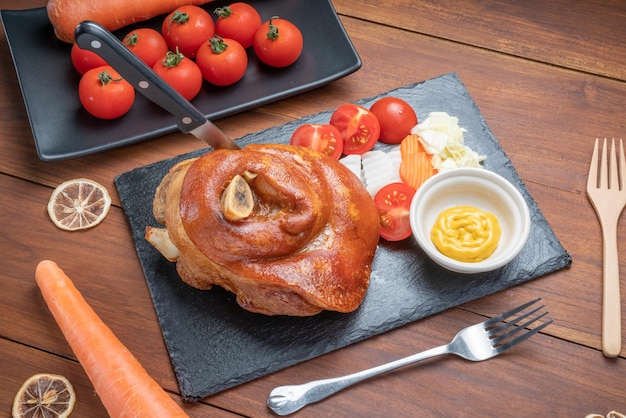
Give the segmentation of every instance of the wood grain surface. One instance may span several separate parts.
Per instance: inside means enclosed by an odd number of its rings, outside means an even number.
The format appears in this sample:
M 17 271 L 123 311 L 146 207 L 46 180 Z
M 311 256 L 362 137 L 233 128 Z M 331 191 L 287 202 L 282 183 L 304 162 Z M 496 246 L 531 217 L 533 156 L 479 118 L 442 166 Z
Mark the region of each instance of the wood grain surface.
M 573 259 L 572 267 L 443 312 L 387 333 L 184 406 L 190 417 L 274 417 L 265 404 L 269 392 L 276 386 L 350 373 L 447 342 L 459 329 L 535 297 L 543 297 L 555 322 L 528 342 L 506 354 L 483 363 L 470 363 L 451 357 L 428 361 L 356 386 L 295 415 L 303 417 L 326 416 L 344 417 L 545 416 L 582 417 L 590 413 L 626 412 L 625 349 L 617 359 L 606 359 L 600 350 L 602 253 L 600 227 L 584 190 L 595 137 L 626 137 L 626 1 L 572 0 L 463 0 L 459 1 L 365 0 L 333 0 L 333 4 L 364 64 L 355 74 L 312 91 L 214 122 L 230 136 L 235 138 L 449 72 L 457 72 L 556 234 Z M 4 32 L 0 31 L 0 193 L 3 198 L 0 208 L 0 368 L 4 373 L 0 389 L 0 414 L 7 415 L 14 395 L 23 381 L 38 371 L 65 374 L 75 386 L 79 397 L 73 417 L 106 417 L 106 412 L 47 309 L 34 282 L 34 268 L 40 259 L 53 259 L 67 272 L 92 306 L 160 384 L 181 403 L 177 384 L 113 180 L 120 173 L 203 147 L 197 139 L 183 134 L 172 134 L 142 143 L 76 159 L 46 163 L 37 158 L 28 117 Z M 64 180 L 85 176 L 104 184 L 112 195 L 114 205 L 104 223 L 91 230 L 71 234 L 58 230 L 48 219 L 45 208 L 52 189 Z M 22 9 L 45 6 L 45 0 L 0 0 L 0 9 Z M 624 245 L 626 227 L 623 217 L 618 227 L 618 245 Z M 621 247 L 620 269 L 626 273 L 626 254 Z M 625 312 L 626 290 L 621 286 L 622 308 Z

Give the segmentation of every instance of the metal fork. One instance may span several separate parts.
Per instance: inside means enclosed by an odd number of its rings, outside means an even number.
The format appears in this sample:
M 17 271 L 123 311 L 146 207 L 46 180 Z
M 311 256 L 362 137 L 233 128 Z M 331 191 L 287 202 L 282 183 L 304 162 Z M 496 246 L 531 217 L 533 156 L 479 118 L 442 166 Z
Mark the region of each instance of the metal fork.
M 607 141 L 605 137 L 603 144 L 601 156 L 598 162 L 598 138 L 595 142 L 587 183 L 587 194 L 597 214 L 601 227 L 603 239 L 603 302 L 602 325 L 602 349 L 605 356 L 610 357 L 617 357 L 621 351 L 621 314 L 619 280 L 619 268 L 617 244 L 617 226 L 621 212 L 626 204 L 626 164 L 623 143 L 620 138 L 619 157 L 619 164 L 616 155 L 614 138 L 612 141 L 609 156 L 609 161 L 607 163 Z M 600 174 L 600 180 L 598 185 L 598 170 Z
M 436 356 L 447 354 L 454 354 L 468 360 L 475 361 L 481 361 L 486 360 L 506 351 L 532 336 L 554 321 L 550 319 L 528 331 L 528 327 L 546 315 L 547 311 L 538 314 L 527 320 L 546 305 L 541 305 L 516 317 L 508 322 L 504 321 L 537 303 L 542 298 L 537 298 L 491 319 L 465 328 L 458 332 L 450 343 L 421 352 L 392 362 L 355 373 L 340 377 L 318 380 L 299 385 L 282 386 L 272 390 L 266 403 L 277 415 L 287 415 L 297 411 L 307 405 L 322 400 L 339 391 L 368 378 L 414 363 Z

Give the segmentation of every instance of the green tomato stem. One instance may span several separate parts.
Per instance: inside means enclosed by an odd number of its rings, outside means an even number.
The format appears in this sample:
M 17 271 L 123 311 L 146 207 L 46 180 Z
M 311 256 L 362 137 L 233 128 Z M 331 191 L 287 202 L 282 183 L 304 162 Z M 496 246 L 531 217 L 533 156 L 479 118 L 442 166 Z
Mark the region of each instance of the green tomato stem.
M 124 43 L 129 46 L 136 46 L 137 43 L 139 38 L 138 39 L 138 34 L 135 32 L 134 32 L 130 34 L 124 39 Z
M 189 19 L 189 15 L 185 12 L 181 12 L 177 10 L 175 10 L 170 20 L 170 22 L 175 22 L 181 24 L 182 24 L 186 23 Z
M 224 6 L 226 7 L 221 7 L 217 8 L 214 12 L 219 17 L 225 18 L 231 15 L 232 13 L 230 6 Z
M 228 47 L 228 46 L 220 36 L 216 35 L 209 39 L 211 45 L 212 51 L 212 52 L 216 54 L 220 54 L 224 52 Z
M 278 16 L 272 16 L 274 17 L 270 18 L 269 23 L 267 35 L 268 39 L 273 40 L 271 41 L 278 39 L 279 35 L 279 30 L 278 26 L 274 25 L 272 21 L 279 18 Z
M 179 52 L 179 51 L 177 46 L 176 51 L 177 52 L 169 51 L 168 51 L 165 57 L 162 62 L 162 63 L 165 67 L 172 68 L 178 66 L 180 63 L 185 57 L 183 54 Z
M 107 85 L 112 82 L 118 82 L 123 80 L 123 78 L 119 77 L 121 78 L 114 79 L 112 75 L 107 72 L 109 71 L 105 70 L 98 74 L 98 78 L 101 83 L 103 87 Z

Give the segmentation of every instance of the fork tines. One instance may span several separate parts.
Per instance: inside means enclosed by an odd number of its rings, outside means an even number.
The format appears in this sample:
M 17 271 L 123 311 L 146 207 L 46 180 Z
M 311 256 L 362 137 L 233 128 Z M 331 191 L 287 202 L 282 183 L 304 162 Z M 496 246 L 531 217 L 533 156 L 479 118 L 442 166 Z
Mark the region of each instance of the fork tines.
M 485 328 L 492 340 L 493 347 L 502 352 L 529 338 L 543 329 L 553 322 L 553 319 L 549 319 L 537 326 L 519 335 L 516 335 L 538 321 L 550 312 L 544 311 L 535 315 L 539 311 L 545 307 L 545 303 L 530 310 L 524 311 L 535 304 L 542 299 L 538 298 L 510 310 L 485 322 Z M 509 318 L 519 313 L 517 317 L 510 319 Z
M 602 149 L 598 157 L 599 138 L 596 138 L 588 178 L 588 187 L 603 188 L 618 190 L 623 190 L 625 186 L 623 183 L 625 175 L 626 165 L 624 154 L 623 140 L 619 139 L 619 159 L 617 156 L 615 139 L 611 138 L 610 151 L 607 146 L 607 137 L 602 142 Z

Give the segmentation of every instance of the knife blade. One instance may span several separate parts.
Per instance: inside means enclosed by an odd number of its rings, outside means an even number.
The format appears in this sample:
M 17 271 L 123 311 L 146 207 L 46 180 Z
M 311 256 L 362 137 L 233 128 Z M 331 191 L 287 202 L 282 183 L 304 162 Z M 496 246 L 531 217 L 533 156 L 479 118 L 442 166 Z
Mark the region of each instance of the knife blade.
M 75 40 L 80 48 L 92 51 L 100 56 L 110 65 L 141 94 L 170 113 L 175 116 L 178 129 L 184 133 L 189 133 L 202 140 L 211 147 L 215 149 L 229 149 L 236 150 L 240 148 L 237 144 L 207 118 L 185 98 L 159 76 L 149 67 L 127 48 L 109 31 L 98 23 L 91 21 L 83 21 L 75 28 Z

